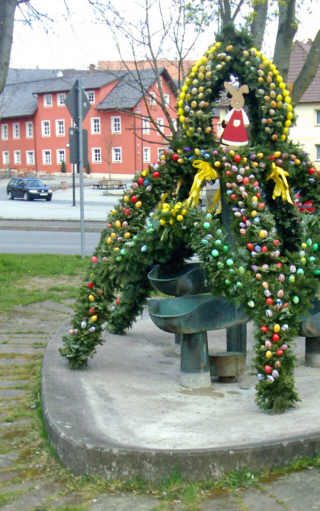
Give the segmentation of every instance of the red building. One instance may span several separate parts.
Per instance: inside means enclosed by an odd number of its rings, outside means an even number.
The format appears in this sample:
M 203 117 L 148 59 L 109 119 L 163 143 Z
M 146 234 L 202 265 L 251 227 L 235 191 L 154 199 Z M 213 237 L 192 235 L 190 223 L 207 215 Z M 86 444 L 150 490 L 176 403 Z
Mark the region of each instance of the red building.
M 52 70 L 10 70 L 6 86 L 0 97 L 0 169 L 16 169 L 22 172 L 38 171 L 52 173 L 61 171 L 61 166 L 64 161 L 67 171 L 71 171 L 69 152 L 69 129 L 72 125 L 72 120 L 65 103 L 66 96 L 78 78 L 89 99 L 90 109 L 83 122 L 83 128 L 88 131 L 88 161 L 91 172 L 107 174 L 133 174 L 158 159 L 166 144 L 165 140 L 155 128 L 150 120 L 149 110 L 159 129 L 166 135 L 171 135 L 164 114 L 158 103 L 159 94 L 154 73 L 151 69 L 139 71 L 145 90 L 148 91 L 147 105 L 132 71 L 82 71 L 66 70 L 57 72 Z M 163 67 L 160 75 L 164 98 L 174 119 L 175 117 L 176 91 L 174 82 Z

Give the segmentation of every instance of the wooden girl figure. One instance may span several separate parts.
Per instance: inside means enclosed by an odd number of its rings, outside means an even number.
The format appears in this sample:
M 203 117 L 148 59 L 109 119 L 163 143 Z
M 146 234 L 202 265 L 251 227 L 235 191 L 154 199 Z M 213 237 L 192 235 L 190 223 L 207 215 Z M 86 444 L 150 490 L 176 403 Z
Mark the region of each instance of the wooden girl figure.
M 243 85 L 238 88 L 225 81 L 224 86 L 231 96 L 231 105 L 232 109 L 228 112 L 224 121 L 224 130 L 221 137 L 221 142 L 224 144 L 234 146 L 236 147 L 248 144 L 248 138 L 246 128 L 249 124 L 249 120 L 243 108 L 245 102 L 243 94 L 247 94 L 249 91 L 247 84 Z

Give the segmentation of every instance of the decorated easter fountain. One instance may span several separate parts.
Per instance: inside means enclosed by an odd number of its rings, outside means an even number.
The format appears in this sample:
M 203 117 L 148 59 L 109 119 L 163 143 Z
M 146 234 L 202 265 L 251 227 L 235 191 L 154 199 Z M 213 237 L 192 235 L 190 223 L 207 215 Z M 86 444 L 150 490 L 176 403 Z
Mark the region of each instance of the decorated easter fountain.
M 180 275 L 190 257 L 197 257 L 205 278 L 205 289 L 192 288 L 190 293 L 149 302 L 151 317 L 162 327 L 183 336 L 191 335 L 190 342 L 184 338 L 182 345 L 187 347 L 186 363 L 197 357 L 199 364 L 204 364 L 207 382 L 208 378 L 205 332 L 219 325 L 228 327 L 248 319 L 255 323 L 255 365 L 257 377 L 256 400 L 260 408 L 279 413 L 295 405 L 298 398 L 294 382 L 294 366 L 293 340 L 302 331 L 311 338 L 319 335 L 317 308 L 312 320 L 316 327 L 308 329 L 301 319 L 309 320 L 312 300 L 316 294 L 320 272 L 319 198 L 320 177 L 306 153 L 289 139 L 289 130 L 296 117 L 286 85 L 274 64 L 253 46 L 247 33 L 228 30 L 222 34 L 193 67 L 182 88 L 177 103 L 179 129 L 159 162 L 135 175 L 131 188 L 125 191 L 117 206 L 109 214 L 106 227 L 88 269 L 87 281 L 81 287 L 70 332 L 64 336 L 61 354 L 66 357 L 71 368 L 85 367 L 101 341 L 104 324 L 110 332 L 121 333 L 131 326 L 142 310 L 152 289 L 148 276 L 158 264 L 162 274 Z M 213 130 L 213 107 L 224 90 L 231 94 L 231 106 L 220 138 Z M 211 204 L 204 212 L 198 205 L 201 187 L 212 181 L 219 183 L 219 189 Z M 313 201 L 314 214 L 300 212 L 295 200 L 298 193 L 300 203 Z M 192 346 L 197 346 L 195 358 L 191 354 Z

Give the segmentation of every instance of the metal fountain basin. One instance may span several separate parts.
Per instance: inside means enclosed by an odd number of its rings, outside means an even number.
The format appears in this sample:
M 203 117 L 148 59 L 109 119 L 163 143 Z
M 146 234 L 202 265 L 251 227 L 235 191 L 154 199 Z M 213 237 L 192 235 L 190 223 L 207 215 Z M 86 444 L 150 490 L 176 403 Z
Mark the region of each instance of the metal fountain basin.
M 235 306 L 232 302 L 221 296 L 214 296 L 208 293 L 184 296 L 173 298 L 164 299 L 158 298 L 148 300 L 149 313 L 152 320 L 160 329 L 169 332 L 184 334 L 190 334 L 212 330 L 227 328 L 242 324 L 247 322 L 248 318 L 242 309 Z
M 154 289 L 168 295 L 175 296 L 180 296 L 207 292 L 208 288 L 205 282 L 205 274 L 199 263 L 188 263 L 182 267 L 179 271 L 172 274 L 158 264 L 149 272 L 148 277 L 149 281 Z

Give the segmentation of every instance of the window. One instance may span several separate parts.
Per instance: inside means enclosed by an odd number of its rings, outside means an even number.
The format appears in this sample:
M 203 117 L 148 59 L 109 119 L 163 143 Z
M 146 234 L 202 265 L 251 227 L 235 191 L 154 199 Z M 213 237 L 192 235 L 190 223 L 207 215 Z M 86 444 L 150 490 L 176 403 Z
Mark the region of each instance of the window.
M 33 150 L 28 150 L 30 151 L 26 151 L 26 161 L 27 165 L 34 165 L 35 161 L 34 152 Z
M 100 118 L 91 118 L 91 134 L 100 134 Z
M 26 132 L 26 138 L 33 138 L 33 123 L 31 121 L 27 121 L 29 122 L 26 122 L 25 126 Z
M 42 137 L 49 137 L 51 133 L 50 126 L 50 121 L 48 120 L 42 120 L 41 123 L 41 127 Z
M 164 133 L 164 119 L 160 117 L 161 118 L 157 118 L 157 124 L 158 130 L 162 133 Z M 159 132 L 158 133 L 159 135 Z
M 13 138 L 15 139 L 19 139 L 20 137 L 20 125 L 17 121 L 15 124 L 14 122 L 12 126 L 13 132 Z
M 45 165 L 50 165 L 52 160 L 51 159 L 51 150 L 43 150 L 42 153 L 42 163 Z
M 165 150 L 164 148 L 158 148 L 157 150 L 158 160 L 160 160 L 162 155 L 164 154 Z
M 143 118 L 142 123 L 142 130 L 143 134 L 150 134 L 150 120 L 147 118 Z
M 151 154 L 150 147 L 144 147 L 143 150 L 143 161 L 147 163 L 149 163 L 151 160 Z
M 101 148 L 92 148 L 92 162 L 95 163 L 101 163 L 102 161 L 102 157 Z
M 57 149 L 56 154 L 56 160 L 58 164 L 62 164 L 61 163 L 66 161 L 66 158 L 65 149 Z
M 118 133 L 118 134 L 121 133 L 121 117 L 119 116 L 112 116 L 111 119 L 111 131 L 113 134 Z
M 65 134 L 65 123 L 64 119 L 57 119 L 56 122 L 56 136 L 64 136 Z
M 52 107 L 53 103 L 52 102 L 52 94 L 44 94 L 44 106 L 47 107 Z
M 21 164 L 21 154 L 20 150 L 14 150 L 14 164 L 18 164 L 17 165 Z
M 94 104 L 95 102 L 95 92 L 93 91 L 86 91 L 86 92 L 88 99 L 88 100 L 90 104 Z
M 112 162 L 116 163 L 118 162 L 122 162 L 122 148 L 120 147 L 113 147 L 112 150 Z
M 58 93 L 57 98 L 57 105 L 60 106 L 64 106 L 65 104 L 66 94 L 64 93 Z
M 169 94 L 165 94 L 163 95 L 164 99 L 164 102 L 166 106 L 170 106 L 170 98 Z
M 3 151 L 2 154 L 2 159 L 3 165 L 9 165 L 10 162 L 9 157 L 9 151 Z
M 317 145 L 315 146 L 316 150 L 316 160 L 320 160 L 320 145 Z
M 156 100 L 155 98 L 156 94 L 153 90 L 152 92 L 150 92 L 149 100 L 149 104 L 151 105 L 155 105 L 156 104 Z
M 8 124 L 2 124 L 1 127 L 1 136 L 2 140 L 8 140 Z

